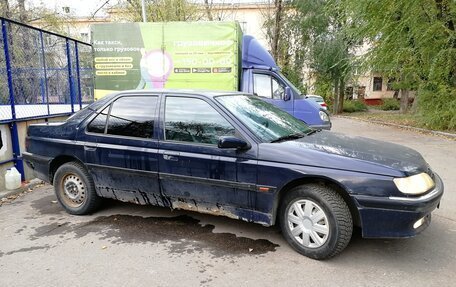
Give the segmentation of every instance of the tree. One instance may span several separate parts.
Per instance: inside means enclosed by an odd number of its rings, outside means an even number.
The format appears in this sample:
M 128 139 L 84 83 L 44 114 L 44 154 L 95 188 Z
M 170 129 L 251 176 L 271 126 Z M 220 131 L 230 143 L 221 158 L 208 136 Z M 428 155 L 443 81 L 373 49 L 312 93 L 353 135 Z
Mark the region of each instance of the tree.
M 193 3 L 187 0 L 145 0 L 147 20 L 150 22 L 181 21 L 190 21 L 202 19 L 202 13 L 195 3 Z M 141 0 L 125 0 L 125 2 L 121 2 L 121 6 L 123 5 L 125 9 L 124 17 L 128 20 L 134 22 L 141 22 L 142 20 Z
M 269 2 L 266 8 L 260 8 L 265 20 L 263 27 L 266 32 L 266 37 L 271 48 L 271 53 L 284 74 L 301 90 L 305 89 L 303 85 L 302 71 L 303 67 L 304 55 L 305 48 L 302 41 L 303 39 L 299 26 L 296 21 L 298 16 L 290 1 L 279 1 L 275 0 Z
M 236 14 L 236 8 L 232 4 L 231 0 L 215 0 L 215 4 L 213 0 L 204 0 L 203 4 L 204 8 L 200 6 L 197 8 L 201 10 L 204 9 L 205 13 L 200 13 L 201 15 L 198 20 L 220 21 L 224 21 L 229 19 Z
M 302 23 L 302 28 L 309 36 L 308 44 L 310 52 L 310 57 L 308 65 L 314 73 L 316 80 L 316 84 L 325 86 L 327 82 L 332 83 L 334 99 L 333 106 L 333 112 L 336 114 L 342 112 L 345 95 L 346 84 L 349 79 L 354 61 L 352 51 L 353 41 L 344 29 L 349 22 L 344 10 L 340 6 L 341 2 L 338 0 L 316 0 L 307 2 L 296 1 L 300 10 L 307 18 Z
M 209 0 L 204 0 L 205 9 L 207 14 L 207 17 L 209 21 L 213 21 L 212 10 L 211 12 L 212 8 L 211 10 L 213 4 L 211 0 L 211 3 L 209 3 Z
M 344 0 L 344 6 L 351 19 L 356 19 L 357 26 L 348 27 L 353 36 L 359 37 L 360 41 L 369 44 L 370 48 L 365 56 L 365 63 L 369 68 L 395 80 L 395 87 L 401 90 L 401 111 L 407 111 L 408 97 L 409 90 L 416 91 L 415 101 L 424 124 L 430 127 L 456 129 L 456 34 L 455 30 L 456 16 L 456 1 L 448 0 L 417 0 L 413 1 L 403 0 Z
M 344 29 L 347 19 L 343 9 L 340 9 L 340 0 L 331 0 L 285 1 L 281 3 L 275 0 L 272 10 L 272 16 L 265 24 L 267 29 L 273 56 L 282 68 L 284 73 L 296 83 L 302 85 L 303 72 L 304 68 L 314 80 L 318 90 L 319 86 L 327 88 L 329 83 L 331 95 L 334 99 L 334 113 L 342 112 L 346 83 L 350 75 L 353 59 L 351 51 L 353 43 L 349 35 L 345 33 Z
M 1 17 L 10 18 L 11 16 L 11 9 L 8 0 L 0 0 L 0 15 Z
M 279 46 L 279 40 L 281 37 L 282 23 L 283 5 L 283 1 L 281 0 L 275 0 L 274 3 L 274 24 L 271 42 L 272 42 L 271 49 L 272 55 L 275 59 L 276 58 L 278 57 L 279 49 L 278 44 Z

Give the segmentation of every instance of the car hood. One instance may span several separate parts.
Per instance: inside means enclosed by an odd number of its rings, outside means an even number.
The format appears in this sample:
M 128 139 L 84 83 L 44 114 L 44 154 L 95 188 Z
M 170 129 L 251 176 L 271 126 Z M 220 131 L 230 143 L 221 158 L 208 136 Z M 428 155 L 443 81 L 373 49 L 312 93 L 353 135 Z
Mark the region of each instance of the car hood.
M 397 176 L 412 175 L 420 172 L 427 171 L 428 165 L 420 154 L 415 150 L 399 145 L 381 141 L 360 137 L 352 137 L 337 133 L 325 131 L 321 131 L 296 140 L 287 141 L 279 143 L 269 143 L 260 145 L 260 157 L 262 160 L 265 156 L 269 160 L 273 160 L 271 157 L 278 152 L 280 161 L 291 163 L 332 168 L 378 174 Z

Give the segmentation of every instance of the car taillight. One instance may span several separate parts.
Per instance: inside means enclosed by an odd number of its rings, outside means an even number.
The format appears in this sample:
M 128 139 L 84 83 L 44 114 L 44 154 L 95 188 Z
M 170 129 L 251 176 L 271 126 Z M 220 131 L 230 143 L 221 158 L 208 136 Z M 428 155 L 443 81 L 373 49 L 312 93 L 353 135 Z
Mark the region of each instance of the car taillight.
M 324 103 L 319 104 L 324 107 L 327 107 L 327 105 L 328 104 Z

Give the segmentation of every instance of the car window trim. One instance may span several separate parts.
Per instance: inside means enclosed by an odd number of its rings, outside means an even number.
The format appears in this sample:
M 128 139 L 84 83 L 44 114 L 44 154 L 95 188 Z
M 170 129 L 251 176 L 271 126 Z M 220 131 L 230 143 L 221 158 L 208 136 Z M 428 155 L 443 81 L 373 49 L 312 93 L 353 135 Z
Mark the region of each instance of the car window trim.
M 187 95 L 164 94 L 163 95 L 163 124 L 162 130 L 163 134 L 163 139 L 158 140 L 165 143 L 174 143 L 190 145 L 197 146 L 212 147 L 216 147 L 218 148 L 217 144 L 212 144 L 193 142 L 178 141 L 170 140 L 166 139 L 166 101 L 168 97 L 191 98 L 202 100 L 208 104 L 211 107 L 224 119 L 234 128 L 235 132 L 240 135 L 241 139 L 248 141 L 245 137 L 233 123 L 227 119 L 226 115 L 224 115 L 218 110 L 218 106 L 210 102 L 212 101 L 207 101 L 205 97 L 200 96 L 191 94 Z
M 143 141 L 152 141 L 150 142 L 157 141 L 158 143 L 158 139 L 154 138 L 147 138 L 135 137 L 119 135 L 108 134 L 104 134 L 85 131 L 87 135 L 95 136 L 99 136 L 113 138 L 119 138 L 132 140 Z
M 274 99 L 273 96 L 273 90 L 272 79 L 275 79 L 279 85 L 280 86 L 284 88 L 287 86 L 283 81 L 281 78 L 280 78 L 275 74 L 270 72 L 259 70 L 253 70 L 253 77 L 255 77 L 255 74 L 261 74 L 270 76 L 271 80 L 271 97 L 263 97 L 255 93 L 255 80 L 253 81 L 252 85 L 254 93 L 255 94 L 259 97 L 262 98 L 273 100 L 282 100 L 283 102 L 283 97 L 282 97 L 279 99 Z
M 117 98 L 116 100 L 110 103 L 106 119 L 104 131 L 104 134 L 107 134 L 109 120 L 111 112 L 114 102 L 118 100 Z
M 253 88 L 254 94 L 255 94 L 259 97 L 267 99 L 273 99 L 272 94 L 272 76 L 267 73 L 255 73 L 254 71 L 253 76 L 254 80 L 253 81 Z M 256 91 L 255 88 L 256 84 L 255 75 L 259 75 L 257 74 L 265 75 L 269 76 L 270 80 L 270 93 L 271 97 L 267 97 L 259 95 Z
M 107 137 L 119 137 L 125 139 L 137 140 L 144 141 L 159 141 L 158 137 L 155 131 L 155 126 L 159 120 L 159 110 L 161 94 L 149 94 L 145 95 L 137 94 L 120 94 L 104 106 L 100 108 L 101 112 L 95 112 L 87 119 L 87 123 L 84 129 L 85 134 L 90 135 L 95 135 Z M 154 124 L 152 136 L 151 138 L 134 137 L 130 136 L 118 135 L 108 134 L 107 131 L 108 126 L 108 122 L 113 104 L 118 100 L 123 97 L 157 97 L 157 103 L 155 107 Z M 105 109 L 108 107 L 109 105 L 109 110 L 108 110 L 104 133 L 97 133 L 88 131 L 88 127 L 93 120 Z

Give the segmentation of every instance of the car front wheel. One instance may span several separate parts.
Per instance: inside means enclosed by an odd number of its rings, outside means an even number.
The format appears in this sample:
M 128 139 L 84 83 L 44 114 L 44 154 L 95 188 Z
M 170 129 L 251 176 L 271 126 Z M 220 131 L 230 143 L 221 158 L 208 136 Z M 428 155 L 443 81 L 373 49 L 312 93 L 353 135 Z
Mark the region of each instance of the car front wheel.
M 323 185 L 311 184 L 296 187 L 288 192 L 285 196 L 281 204 L 280 211 L 280 223 L 282 232 L 286 240 L 295 250 L 304 255 L 316 259 L 327 259 L 341 252 L 348 244 L 351 238 L 353 227 L 352 219 L 350 211 L 347 205 L 341 196 L 335 191 Z

